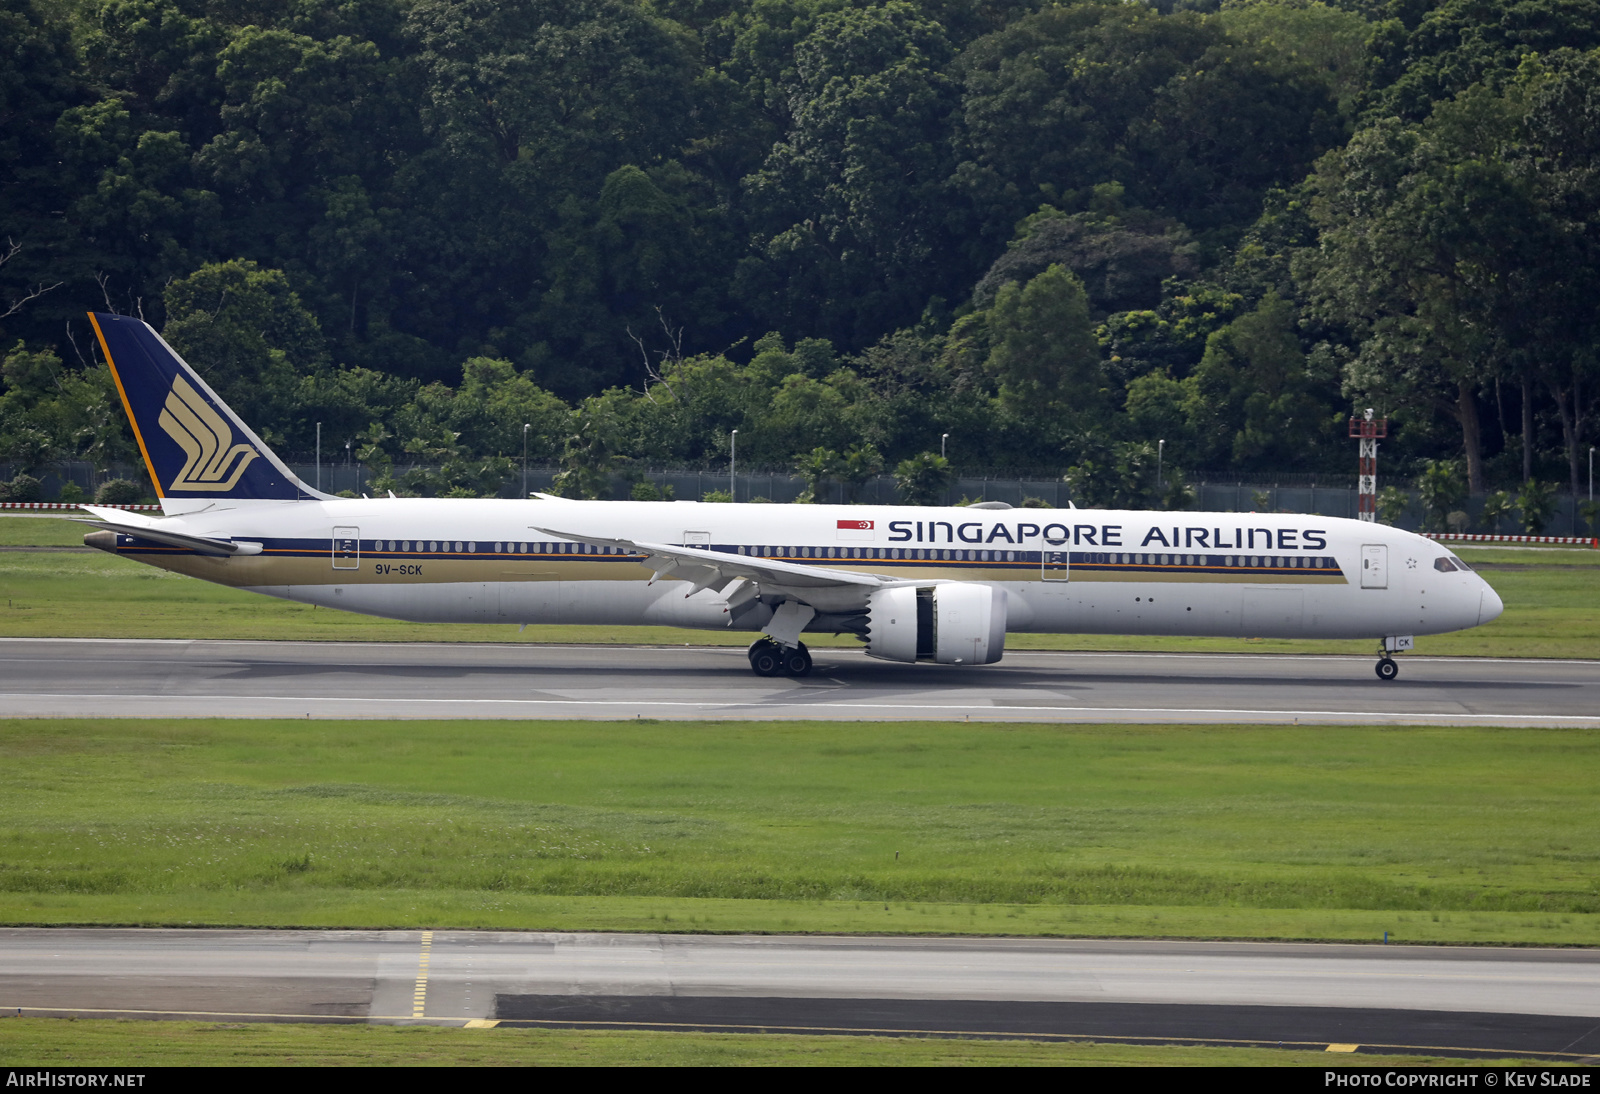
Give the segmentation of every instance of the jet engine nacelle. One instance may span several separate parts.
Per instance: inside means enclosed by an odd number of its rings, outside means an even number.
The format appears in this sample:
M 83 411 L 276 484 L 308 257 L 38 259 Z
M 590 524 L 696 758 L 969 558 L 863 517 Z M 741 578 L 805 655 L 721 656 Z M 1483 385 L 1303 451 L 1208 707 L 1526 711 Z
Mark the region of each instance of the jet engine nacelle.
M 943 664 L 989 664 L 999 661 L 1003 655 L 1007 615 L 1007 600 L 1004 588 L 974 583 L 946 583 L 922 587 L 906 586 L 879 590 L 871 595 L 868 605 L 868 655 L 900 662 L 932 661 Z

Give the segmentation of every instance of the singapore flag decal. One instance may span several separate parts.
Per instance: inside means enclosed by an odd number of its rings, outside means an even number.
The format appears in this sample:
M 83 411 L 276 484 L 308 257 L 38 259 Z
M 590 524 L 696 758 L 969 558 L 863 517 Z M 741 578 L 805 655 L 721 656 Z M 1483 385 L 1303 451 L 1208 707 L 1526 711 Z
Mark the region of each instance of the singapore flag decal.
M 874 534 L 875 522 L 871 520 L 851 520 L 841 519 L 836 522 L 838 540 L 870 541 L 875 538 Z

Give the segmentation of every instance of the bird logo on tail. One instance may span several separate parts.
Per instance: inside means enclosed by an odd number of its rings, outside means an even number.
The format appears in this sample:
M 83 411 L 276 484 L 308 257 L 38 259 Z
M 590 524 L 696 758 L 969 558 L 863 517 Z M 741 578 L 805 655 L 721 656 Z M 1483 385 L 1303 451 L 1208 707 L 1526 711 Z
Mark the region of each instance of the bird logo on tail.
M 223 417 L 204 400 L 182 375 L 177 375 L 158 419 L 159 425 L 186 454 L 186 461 L 168 489 L 224 492 L 233 489 L 249 464 L 260 454 L 251 444 L 233 444 L 234 432 Z

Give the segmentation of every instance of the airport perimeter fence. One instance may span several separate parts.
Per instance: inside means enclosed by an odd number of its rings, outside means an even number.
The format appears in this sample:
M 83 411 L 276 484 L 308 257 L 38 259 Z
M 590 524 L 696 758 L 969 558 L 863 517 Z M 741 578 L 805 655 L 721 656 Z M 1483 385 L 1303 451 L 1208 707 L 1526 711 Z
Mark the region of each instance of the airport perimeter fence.
M 1319 484 L 1316 474 L 1287 472 L 1276 481 L 1264 481 L 1264 476 L 1190 480 L 1196 496 L 1193 510 L 1227 512 L 1290 512 L 1349 518 L 1357 516 L 1357 491 L 1334 475 L 1332 484 Z M 957 477 L 945 493 L 944 504 L 995 500 L 1018 507 L 1031 497 L 1055 509 L 1068 507 L 1072 489 L 1059 479 L 988 476 Z M 675 500 L 700 500 L 713 491 L 729 492 L 730 480 L 727 471 L 652 469 L 612 477 L 610 496 L 628 498 L 636 481 L 651 482 L 659 491 L 669 487 Z M 146 481 L 141 466 L 116 466 L 98 476 L 87 462 L 69 460 L 40 475 L 45 499 L 55 500 L 64 484 L 72 481 L 91 499 L 98 484 L 112 478 Z M 358 465 L 324 463 L 319 470 L 315 463 L 292 461 L 288 465 L 304 481 L 328 492 L 371 493 L 371 473 Z M 806 490 L 806 481 L 798 476 L 764 471 L 738 473 L 736 501 L 792 502 Z M 1597 534 L 1577 512 L 1581 499 L 1564 493 L 1555 499 L 1554 512 L 1543 530 L 1545 534 L 1587 537 Z M 856 491 L 855 502 L 867 505 L 900 504 L 901 498 L 892 476 L 880 475 L 863 483 Z M 1468 518 L 1467 532 L 1519 533 L 1523 530 L 1513 514 L 1497 528 L 1484 527 L 1481 514 L 1487 495 L 1472 495 L 1459 505 Z M 528 467 L 526 480 L 529 493 L 550 492 L 560 468 Z M 1409 501 L 1396 526 L 1414 531 L 1421 529 L 1425 515 L 1414 490 L 1407 490 Z M 499 496 L 520 497 L 524 477 L 519 467 L 505 483 Z M 844 487 L 832 482 L 823 500 L 834 504 L 845 501 Z M 0 479 L 9 480 L 16 472 L 0 462 Z M 396 478 L 412 468 L 394 467 Z

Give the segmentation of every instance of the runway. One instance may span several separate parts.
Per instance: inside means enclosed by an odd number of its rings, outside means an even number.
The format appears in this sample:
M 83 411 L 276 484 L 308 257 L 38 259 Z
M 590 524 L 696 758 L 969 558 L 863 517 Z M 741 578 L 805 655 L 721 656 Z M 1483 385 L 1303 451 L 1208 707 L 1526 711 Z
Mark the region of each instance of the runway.
M 0 930 L 0 1009 L 24 1014 L 322 1021 L 408 1022 L 961 1035 L 1356 1046 L 1368 1051 L 1535 1054 L 1573 1060 L 1600 1053 L 1600 952 L 1236 943 L 388 931 L 121 930 L 19 928 Z
M 1461 724 L 1600 727 L 1600 663 L 1585 661 L 1402 657 L 1400 679 L 1388 684 L 1375 679 L 1370 658 L 1332 656 L 1010 652 L 1001 664 L 979 668 L 885 663 L 851 649 L 817 649 L 815 672 L 804 679 L 754 677 L 741 649 L 694 647 L 603 647 L 532 645 L 0 639 L 0 715 L 18 717 L 164 717 L 469 718 L 945 720 L 1078 722 Z

